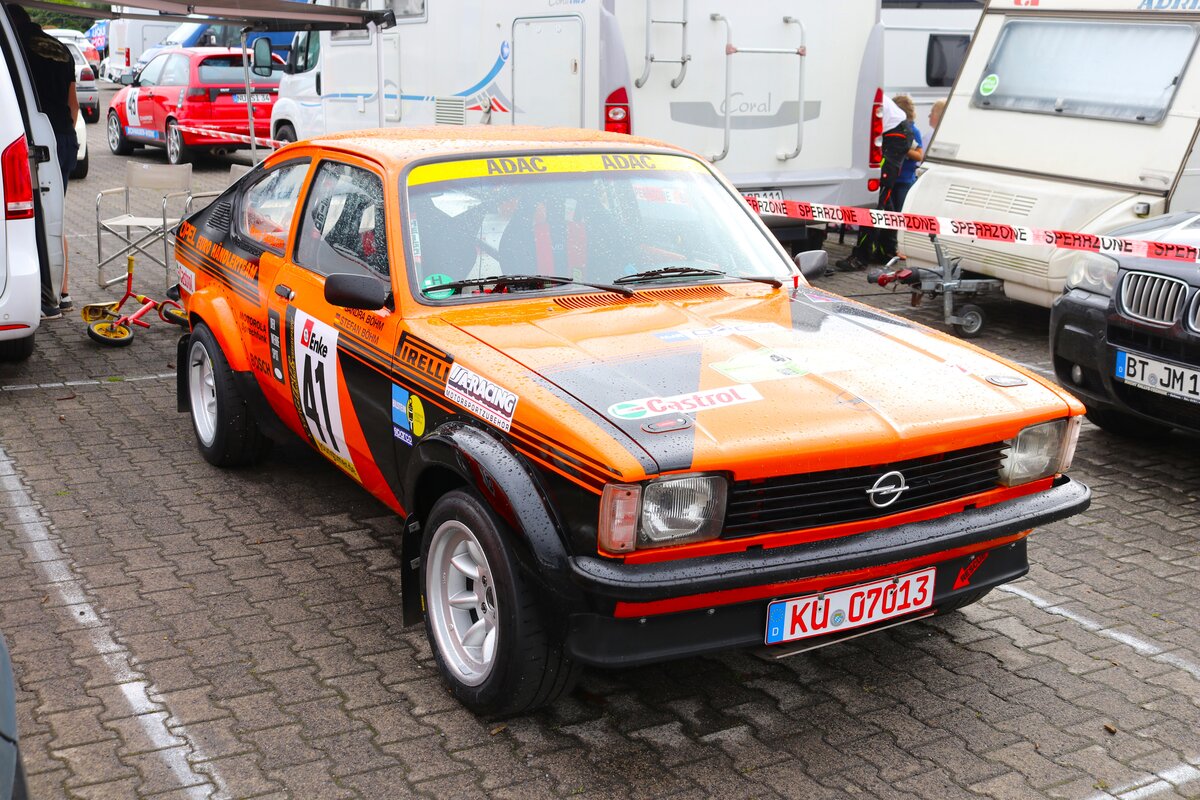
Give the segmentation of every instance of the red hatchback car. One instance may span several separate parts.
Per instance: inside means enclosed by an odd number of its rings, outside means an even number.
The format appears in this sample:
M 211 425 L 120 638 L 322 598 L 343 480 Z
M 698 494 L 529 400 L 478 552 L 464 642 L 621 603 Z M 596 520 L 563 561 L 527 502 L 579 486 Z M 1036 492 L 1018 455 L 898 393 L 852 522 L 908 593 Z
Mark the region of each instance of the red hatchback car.
M 186 163 L 196 151 L 230 151 L 247 147 L 248 143 L 216 135 L 220 132 L 245 136 L 250 133 L 243 56 L 241 50 L 226 48 L 176 48 L 161 52 L 112 99 L 108 113 L 107 128 L 108 145 L 115 155 L 128 155 L 136 146 L 151 145 L 166 148 L 169 163 Z M 256 136 L 269 135 L 271 111 L 277 96 L 283 61 L 275 56 L 278 68 L 268 77 L 251 74 L 251 100 L 253 106 Z M 213 134 L 198 133 L 188 128 L 212 129 Z

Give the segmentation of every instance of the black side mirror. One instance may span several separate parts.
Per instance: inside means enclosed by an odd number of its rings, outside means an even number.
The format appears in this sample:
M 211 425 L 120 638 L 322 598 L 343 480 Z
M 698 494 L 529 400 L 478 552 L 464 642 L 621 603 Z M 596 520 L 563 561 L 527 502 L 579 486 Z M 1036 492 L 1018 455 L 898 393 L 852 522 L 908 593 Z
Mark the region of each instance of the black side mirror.
M 828 254 L 823 250 L 814 250 L 799 253 L 795 256 L 794 261 L 804 277 L 809 280 L 823 276 L 828 266 Z
M 254 74 L 263 77 L 269 77 L 272 73 L 274 65 L 272 60 L 271 41 L 264 36 L 255 40 L 253 44 L 252 61 L 252 70 Z
M 333 305 L 347 308 L 367 310 L 378 310 L 391 305 L 392 297 L 390 286 L 379 277 L 364 274 L 342 273 L 335 273 L 327 276 L 324 289 L 325 300 Z

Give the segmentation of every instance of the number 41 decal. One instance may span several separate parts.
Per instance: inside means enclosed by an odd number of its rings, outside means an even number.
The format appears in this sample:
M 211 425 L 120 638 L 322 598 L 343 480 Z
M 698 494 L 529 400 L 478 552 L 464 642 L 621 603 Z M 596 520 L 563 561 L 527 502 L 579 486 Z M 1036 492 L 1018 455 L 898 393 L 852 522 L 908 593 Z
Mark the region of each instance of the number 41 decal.
M 314 444 L 327 457 L 357 479 L 358 475 L 345 442 L 342 424 L 337 366 L 337 348 L 338 330 L 300 311 L 293 308 L 294 317 L 289 320 L 291 337 L 292 394 L 301 420 Z

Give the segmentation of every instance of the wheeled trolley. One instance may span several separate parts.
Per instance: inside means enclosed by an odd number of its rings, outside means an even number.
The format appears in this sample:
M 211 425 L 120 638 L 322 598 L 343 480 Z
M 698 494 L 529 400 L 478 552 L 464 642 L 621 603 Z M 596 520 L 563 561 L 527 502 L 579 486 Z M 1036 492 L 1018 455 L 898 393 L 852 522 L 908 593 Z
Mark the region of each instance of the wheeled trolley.
M 867 278 L 869 282 L 884 287 L 894 283 L 908 286 L 912 294 L 912 305 L 917 306 L 926 298 L 942 297 L 944 321 L 961 337 L 968 339 L 979 337 L 985 327 L 987 319 L 984 309 L 972 303 L 959 303 L 960 298 L 984 295 L 1003 291 L 1003 281 L 995 278 L 964 278 L 958 257 L 951 258 L 946 256 L 935 234 L 929 234 L 937 261 L 937 267 L 907 267 L 903 257 L 893 258 L 885 267 L 868 271 Z

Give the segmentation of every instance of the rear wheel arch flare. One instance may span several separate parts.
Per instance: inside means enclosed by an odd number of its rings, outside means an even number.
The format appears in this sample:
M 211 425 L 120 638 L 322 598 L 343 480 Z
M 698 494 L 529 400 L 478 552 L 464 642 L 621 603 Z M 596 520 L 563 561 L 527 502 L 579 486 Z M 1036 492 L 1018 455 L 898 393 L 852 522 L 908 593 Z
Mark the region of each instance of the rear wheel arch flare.
M 199 323 L 204 323 L 212 333 L 220 347 L 231 369 L 237 372 L 246 372 L 251 370 L 250 362 L 241 337 L 236 314 L 225 298 L 219 295 L 214 296 L 211 290 L 203 289 L 191 295 L 188 304 L 189 319 L 193 329 Z M 236 336 L 231 337 L 230 332 L 234 332 Z

